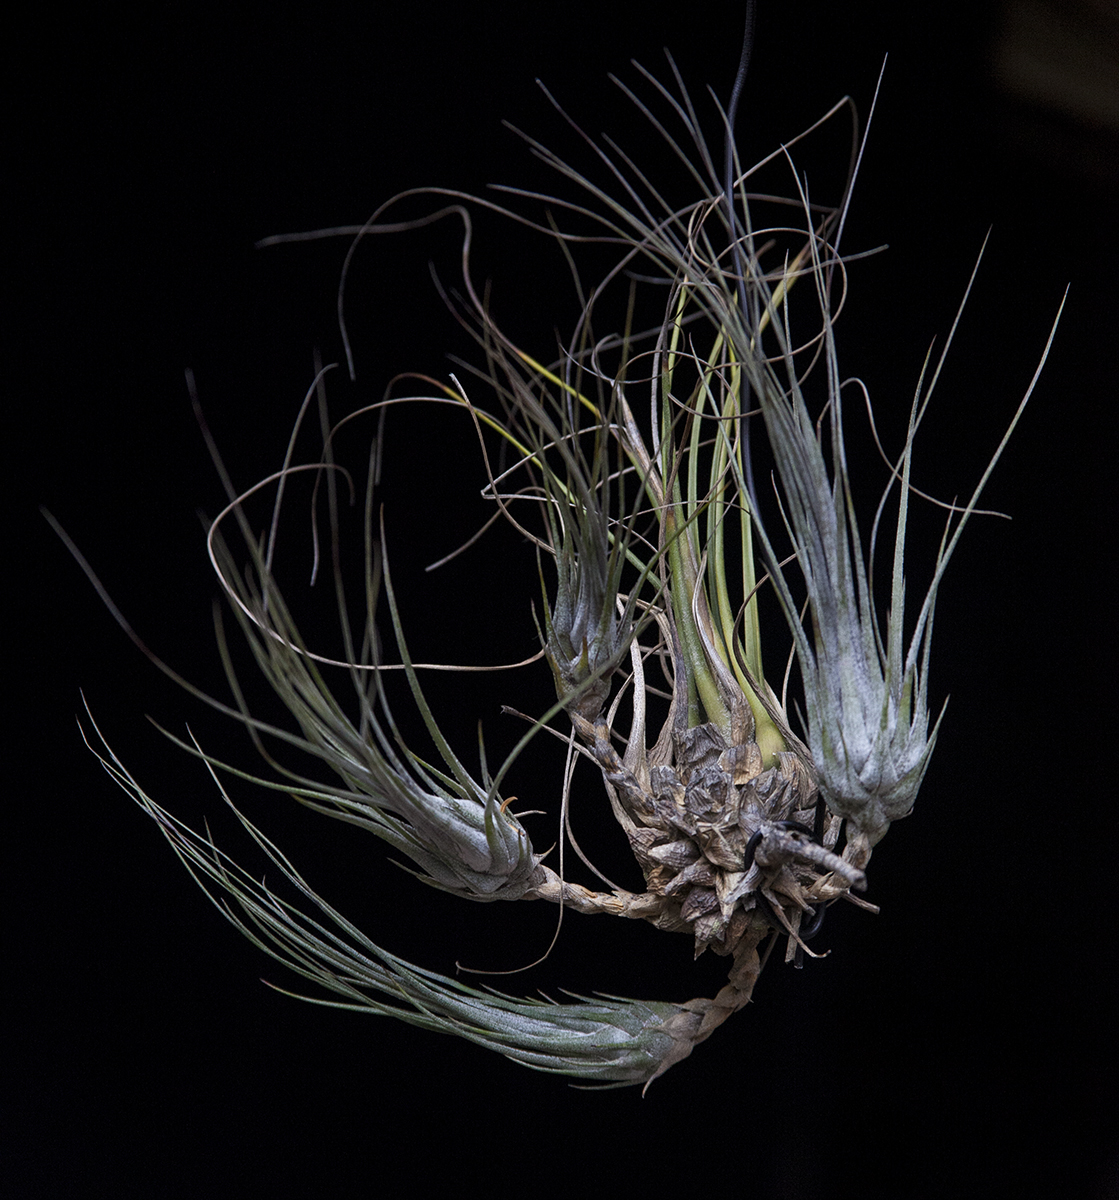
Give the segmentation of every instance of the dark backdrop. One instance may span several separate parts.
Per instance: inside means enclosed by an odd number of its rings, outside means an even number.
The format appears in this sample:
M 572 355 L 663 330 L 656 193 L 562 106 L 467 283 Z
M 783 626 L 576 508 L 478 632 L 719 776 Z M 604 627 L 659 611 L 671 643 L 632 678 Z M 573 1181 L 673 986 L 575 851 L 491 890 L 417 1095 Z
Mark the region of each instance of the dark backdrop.
M 938 5 L 764 3 L 740 125 L 746 159 L 788 138 L 847 91 L 866 114 L 884 55 L 890 55 L 846 246 L 891 248 L 858 268 L 839 344 L 845 372 L 861 375 L 885 409 L 904 410 L 929 341 L 944 334 L 988 226 L 993 237 L 919 466 L 927 485 L 953 494 L 968 490 L 1028 381 L 1066 282 L 1073 288 L 1049 369 L 990 489 L 989 502 L 1015 519 L 975 523 L 943 588 L 931 688 L 952 703 L 914 817 L 893 829 L 871 864 L 877 919 L 844 911 L 824 933 L 833 954 L 800 972 L 771 964 L 750 1007 L 650 1090 L 585 1093 L 460 1042 L 287 999 L 258 981 L 290 982 L 208 907 L 151 825 L 96 767 L 74 725 L 82 688 L 107 737 L 157 797 L 186 818 L 234 834 L 206 777 L 143 720 L 192 725 L 215 751 L 251 765 L 248 741 L 164 680 L 123 637 L 36 509 L 57 514 L 152 648 L 202 686 L 222 692 L 199 510 L 213 515 L 223 499 L 188 404 L 183 369 L 192 368 L 209 423 L 239 484 L 277 467 L 318 347 L 329 362 L 340 354 L 333 302 L 344 241 L 254 251 L 262 236 L 359 220 L 404 186 L 439 184 L 470 190 L 542 176 L 503 118 L 554 144 L 574 145 L 532 80 L 539 76 L 590 131 L 626 134 L 638 124 L 606 74 L 633 76 L 631 57 L 663 74 L 666 44 L 700 103 L 707 85 L 726 98 L 739 54 L 741 6 L 702 0 L 654 13 L 648 4 L 294 5 L 41 19 L 12 50 L 15 220 L 7 238 L 16 311 L 9 351 L 10 585 L 20 613 L 11 627 L 8 880 L 10 1104 L 1 1169 L 11 1196 L 237 1196 L 426 1191 L 548 1188 L 629 1195 L 648 1188 L 780 1197 L 1042 1195 L 1059 1178 L 1073 1195 L 1115 1196 L 1112 851 L 1113 607 L 1101 580 L 1112 560 L 1116 138 L 1107 99 L 1076 112 L 1098 61 L 1115 64 L 1114 19 L 1105 5 L 1066 6 L 1061 27 L 1020 35 L 1044 58 L 1071 28 L 1071 89 L 1034 88 L 1014 32 L 1038 5 L 971 3 L 962 18 Z M 472 528 L 483 478 L 465 424 L 393 415 L 383 498 L 409 631 L 434 654 L 450 645 L 475 662 L 533 651 L 534 561 L 512 538 L 434 578 L 421 568 Z M 252 810 L 322 891 L 386 947 L 431 968 L 519 966 L 544 950 L 555 914 L 538 906 L 461 906 L 407 879 L 368 838 L 277 801 Z M 437 300 L 426 261 L 453 277 L 455 239 L 439 231 L 368 251 L 354 277 L 360 383 L 337 388 L 340 406 L 376 395 L 397 370 L 445 374 L 458 335 Z M 692 964 L 686 940 L 569 916 L 550 962 L 498 985 L 680 999 L 717 990 L 722 962 Z M 565 279 L 554 257 L 538 268 L 491 226 L 477 253 L 511 319 L 546 346 Z M 480 715 L 494 755 L 515 735 L 497 705 L 532 706 L 550 686 L 543 667 L 535 677 L 429 685 L 468 759 Z M 602 809 L 588 773 L 575 818 L 591 837 Z M 549 799 L 551 774 L 524 767 L 517 787 Z M 308 561 L 296 535 L 292 574 Z

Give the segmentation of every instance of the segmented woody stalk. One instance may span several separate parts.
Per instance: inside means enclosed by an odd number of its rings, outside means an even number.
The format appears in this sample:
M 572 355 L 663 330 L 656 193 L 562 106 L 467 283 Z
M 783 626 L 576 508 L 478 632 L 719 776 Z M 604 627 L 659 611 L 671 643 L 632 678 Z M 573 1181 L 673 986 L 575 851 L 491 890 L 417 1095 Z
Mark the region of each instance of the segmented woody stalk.
M 533 1068 L 608 1084 L 647 1083 L 684 1057 L 748 1000 L 774 943 L 800 959 L 830 904 L 862 900 L 870 854 L 891 823 L 911 810 L 934 744 L 926 686 L 938 583 L 1006 438 L 967 504 L 954 508 L 917 620 L 905 628 L 905 543 L 914 439 L 940 371 L 932 364 L 910 398 L 908 434 L 890 469 L 896 507 L 886 620 L 880 619 L 848 474 L 842 385 L 832 328 L 848 270 L 839 242 L 851 188 L 834 208 L 820 208 L 795 171 L 797 141 L 745 170 L 729 145 L 724 176 L 672 61 L 670 86 L 639 68 L 642 93 L 620 86 L 664 141 L 659 169 L 695 197 L 680 208 L 621 150 L 579 134 L 601 183 L 531 138 L 530 148 L 559 175 L 564 191 L 548 196 L 509 189 L 506 205 L 441 190 L 389 200 L 364 226 L 326 232 L 363 238 L 448 218 L 463 222 L 463 297 L 456 310 L 482 350 L 480 362 L 401 400 L 458 405 L 470 412 L 489 479 L 486 496 L 538 548 L 543 586 L 541 637 L 558 702 L 534 721 L 514 754 L 524 753 L 548 727 L 574 739 L 600 770 L 609 804 L 644 875 L 645 891 L 592 890 L 567 881 L 551 856 L 537 852 L 502 786 L 513 757 L 492 774 L 472 775 L 438 727 L 412 660 L 378 528 L 372 470 L 365 495 L 366 577 L 349 580 L 333 555 L 346 658 L 327 661 L 303 641 L 271 571 L 273 539 L 258 536 L 245 507 L 255 492 L 276 489 L 275 530 L 284 482 L 299 470 L 317 473 L 333 522 L 338 504 L 332 428 L 320 462 L 284 465 L 248 492 L 235 492 L 209 531 L 210 558 L 258 668 L 292 719 L 285 727 L 254 717 L 223 643 L 234 702 L 203 699 L 244 724 L 269 758 L 271 777 L 238 775 L 375 834 L 412 863 L 417 878 L 464 900 L 546 900 L 581 912 L 642 920 L 729 960 L 728 984 L 713 998 L 674 1003 L 607 998 L 556 1004 L 486 992 L 411 965 L 372 942 L 311 888 L 282 850 L 239 813 L 244 828 L 294 891 L 288 900 L 160 806 L 102 742 L 103 765 L 152 818 L 223 914 L 258 946 L 317 987 L 316 1002 L 387 1015 L 476 1042 Z M 487 207 L 553 238 L 574 261 L 589 242 L 615 255 L 602 277 L 582 287 L 582 315 L 555 363 L 507 339 L 470 277 L 471 206 Z M 382 594 L 398 656 L 436 757 L 406 747 L 386 701 L 375 619 Z M 801 732 L 762 661 L 761 628 L 779 617 L 789 628 L 804 694 Z M 752 194 L 763 168 L 793 181 L 786 202 Z M 426 194 L 436 210 L 420 220 L 396 220 L 400 204 Z M 344 591 L 361 584 L 366 628 L 352 630 Z M 754 460 L 771 462 L 777 498 L 758 497 Z M 303 753 L 309 765 L 296 771 L 266 750 L 274 741 Z M 209 767 L 215 783 L 234 768 L 187 744 Z M 306 398 L 325 406 L 326 380 L 320 375 Z

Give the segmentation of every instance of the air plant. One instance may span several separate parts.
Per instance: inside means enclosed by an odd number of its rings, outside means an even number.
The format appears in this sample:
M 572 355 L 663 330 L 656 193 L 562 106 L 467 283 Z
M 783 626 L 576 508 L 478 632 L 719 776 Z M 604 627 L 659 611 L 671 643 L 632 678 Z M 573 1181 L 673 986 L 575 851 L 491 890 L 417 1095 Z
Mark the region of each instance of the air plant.
M 517 999 L 413 966 L 369 939 L 315 891 L 281 849 L 239 811 L 240 821 L 285 885 L 263 881 L 151 798 L 90 724 L 87 736 L 108 772 L 151 817 L 220 912 L 259 947 L 317 987 L 316 1002 L 381 1014 L 473 1041 L 533 1068 L 611 1085 L 651 1082 L 747 1003 L 775 944 L 799 963 L 833 903 L 875 910 L 863 897 L 872 848 L 914 805 L 940 726 L 929 708 L 929 663 L 937 589 L 966 523 L 1036 383 L 1036 374 L 968 502 L 952 505 L 916 618 L 905 609 L 905 552 L 915 442 L 952 337 L 903 401 L 910 415 L 868 538 L 856 513 L 845 442 L 845 405 L 859 390 L 840 375 L 834 335 L 852 260 L 840 248 L 860 147 L 840 202 L 822 206 L 796 169 L 800 137 L 749 168 L 736 159 L 733 111 L 717 110 L 726 155 L 720 164 L 672 61 L 670 86 L 639 68 L 642 92 L 619 85 L 662 141 L 660 170 L 693 194 L 683 206 L 625 150 L 577 132 L 601 182 L 530 137 L 527 144 L 563 181 L 555 195 L 504 188 L 501 201 L 432 190 L 395 197 L 361 226 L 323 232 L 362 240 L 448 218 L 464 223 L 461 291 L 443 293 L 480 351 L 445 380 L 419 380 L 333 425 L 326 415 L 327 373 L 317 376 L 299 417 L 319 402 L 325 434 L 320 458 L 294 463 L 295 435 L 277 472 L 246 491 L 235 490 L 207 533 L 211 564 L 257 666 L 292 719 L 284 726 L 254 716 L 222 635 L 233 702 L 202 698 L 246 727 L 273 773 L 258 778 L 172 736 L 206 763 L 221 796 L 230 773 L 378 836 L 409 862 L 416 878 L 460 898 L 478 901 L 544 900 L 577 912 L 642 920 L 729 960 L 729 982 L 715 997 L 675 1003 L 604 997 L 555 1002 Z M 487 477 L 486 498 L 537 549 L 542 585 L 537 626 L 557 695 L 498 770 L 472 774 L 439 728 L 410 653 L 378 517 L 375 452 L 364 491 L 364 569 L 356 579 L 344 570 L 336 525 L 344 493 L 334 449 L 342 428 L 400 402 L 452 404 L 468 412 Z M 514 758 L 551 733 L 599 768 L 610 809 L 644 874 L 644 891 L 579 886 L 535 846 L 502 786 Z M 470 274 L 471 206 L 483 206 L 552 239 L 573 266 L 587 249 L 613 256 L 593 286 L 577 283 L 581 314 L 559 354 L 534 352 L 508 338 Z M 330 553 L 346 656 L 334 661 L 316 653 L 299 632 L 272 569 L 285 485 L 310 470 L 332 525 Z M 385 680 L 390 665 L 401 668 L 432 745 L 423 753 L 407 744 L 389 708 Z M 788 667 L 762 663 L 762 623 L 788 627 L 803 703 L 790 705 Z M 265 535 L 249 519 L 249 500 L 272 490 L 275 510 Z M 872 570 L 878 542 L 890 544 L 886 612 Z M 757 192 L 763 170 L 792 181 L 787 200 Z M 346 589 L 360 589 L 364 629 L 351 624 Z M 387 614 L 396 652 L 386 657 L 374 622 Z M 414 220 L 395 215 L 420 196 L 437 209 Z M 825 128 L 851 105 L 843 100 L 806 133 Z

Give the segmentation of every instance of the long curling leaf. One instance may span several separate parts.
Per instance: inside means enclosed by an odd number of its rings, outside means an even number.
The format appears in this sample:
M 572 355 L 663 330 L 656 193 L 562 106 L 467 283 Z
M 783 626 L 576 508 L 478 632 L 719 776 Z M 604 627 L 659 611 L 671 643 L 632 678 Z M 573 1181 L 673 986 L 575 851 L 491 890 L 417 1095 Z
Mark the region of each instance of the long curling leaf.
M 615 997 L 579 998 L 573 1004 L 520 998 L 478 989 L 410 964 L 375 944 L 312 890 L 284 855 L 233 804 L 211 768 L 213 780 L 247 832 L 303 900 L 319 911 L 314 917 L 244 870 L 220 849 L 161 807 L 146 793 L 103 740 L 91 715 L 89 719 L 100 745 L 86 739 L 108 773 L 156 823 L 180 860 L 226 919 L 259 948 L 287 968 L 340 999 L 300 996 L 315 1003 L 399 1019 L 430 1031 L 458 1036 L 531 1068 L 607 1085 L 647 1083 L 679 1049 L 680 1038 L 672 1026 L 687 1022 L 687 1009 L 680 1005 Z
M 347 717 L 307 653 L 270 574 L 263 573 L 267 602 L 235 568 L 220 536 L 214 540 L 223 580 L 238 591 L 237 614 L 260 671 L 300 726 L 302 739 L 287 739 L 331 768 L 343 783 L 329 803 L 317 803 L 319 810 L 363 820 L 364 825 L 410 855 L 437 886 L 472 899 L 516 899 L 534 883 L 536 862 L 528 834 L 511 813 L 499 811 L 484 789 L 468 777 L 458 763 L 454 790 L 423 769 L 414 755 L 403 761 L 390 712 L 375 674 L 375 694 L 382 716 L 369 697 L 362 697 L 364 734 Z M 385 820 L 385 812 L 403 819 L 407 827 L 403 834 L 399 822 Z M 401 636 L 398 642 L 407 662 L 406 649 Z M 314 786 L 313 780 L 298 779 L 303 786 Z M 227 674 L 235 682 L 228 655 Z M 444 741 L 439 750 L 451 754 Z M 253 723 L 246 710 L 243 720 Z

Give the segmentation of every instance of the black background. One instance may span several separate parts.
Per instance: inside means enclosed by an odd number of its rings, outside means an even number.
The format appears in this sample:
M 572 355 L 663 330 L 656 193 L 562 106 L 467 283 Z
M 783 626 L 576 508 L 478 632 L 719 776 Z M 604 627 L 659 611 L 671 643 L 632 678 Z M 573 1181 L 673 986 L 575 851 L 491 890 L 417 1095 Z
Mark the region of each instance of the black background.
M 653 15 L 649 5 L 297 5 L 41 19 L 12 43 L 15 220 L 8 237 L 17 312 L 7 356 L 12 594 L 22 611 L 10 627 L 11 721 L 6 933 L 14 1063 L 2 1171 L 10 1196 L 305 1196 L 455 1189 L 724 1192 L 780 1197 L 1044 1195 L 1058 1178 L 1072 1195 L 1115 1196 L 1113 700 L 1110 591 L 1115 382 L 1114 217 L 1119 165 L 1112 137 L 1014 98 L 998 82 L 996 47 L 1015 5 L 969 4 L 966 18 L 932 5 L 764 3 L 740 125 L 743 158 L 759 157 L 850 91 L 865 115 L 884 55 L 890 54 L 845 248 L 891 247 L 855 269 L 839 345 L 844 371 L 864 377 L 883 412 L 905 412 L 928 343 L 946 332 L 987 227 L 993 237 L 919 461 L 922 484 L 942 494 L 966 494 L 1028 383 L 1066 283 L 1073 289 L 1047 371 L 986 498 L 1015 520 L 975 522 L 942 589 L 931 687 L 952 703 L 915 815 L 892 830 L 871 864 L 877 919 L 843 911 L 822 936 L 833 954 L 799 972 L 772 963 L 751 1006 L 651 1089 L 585 1093 L 454 1040 L 296 1002 L 260 984 L 290 982 L 209 908 L 149 823 L 97 768 L 74 726 L 82 688 L 108 739 L 158 799 L 186 819 L 237 836 L 206 776 L 142 719 L 192 726 L 215 752 L 252 766 L 248 740 L 163 679 L 123 637 L 37 511 L 43 503 L 62 521 L 152 649 L 202 686 L 224 695 L 198 509 L 213 515 L 223 499 L 188 403 L 182 372 L 193 368 L 206 417 L 240 485 L 277 468 L 318 347 L 329 362 L 340 353 L 333 303 L 345 241 L 253 250 L 261 236 L 359 221 L 398 189 L 435 183 L 470 191 L 544 177 L 502 118 L 567 151 L 576 144 L 532 81 L 538 76 L 586 128 L 651 146 L 608 72 L 634 79 L 631 57 L 664 76 L 667 44 L 699 104 L 709 83 L 725 99 L 738 61 L 740 5 L 698 1 Z M 384 497 L 392 556 L 415 654 L 494 662 L 533 652 L 534 559 L 505 534 L 440 576 L 421 571 L 475 527 L 484 480 L 465 421 L 403 414 L 390 421 Z M 435 970 L 519 967 L 545 950 L 555 915 L 541 906 L 463 906 L 410 881 L 368 838 L 278 800 L 245 802 L 316 887 L 384 946 Z M 441 230 L 370 248 L 354 269 L 359 383 L 336 382 L 338 408 L 375 398 L 397 370 L 447 374 L 446 348 L 463 347 L 430 282 L 428 258 L 453 280 L 456 238 Z M 691 963 L 686 940 L 569 915 L 547 965 L 495 983 L 512 991 L 567 988 L 678 1000 L 718 989 L 722 962 Z M 562 265 L 483 221 L 476 258 L 513 324 L 544 349 L 568 310 Z M 480 682 L 433 677 L 437 710 L 469 762 L 480 716 L 494 757 L 519 733 L 497 706 L 543 703 L 551 685 L 544 669 Z M 509 790 L 554 801 L 554 764 L 545 748 Z M 593 842 L 601 795 L 588 772 L 576 800 L 575 822 Z M 290 569 L 304 572 L 309 547 L 296 533 Z

